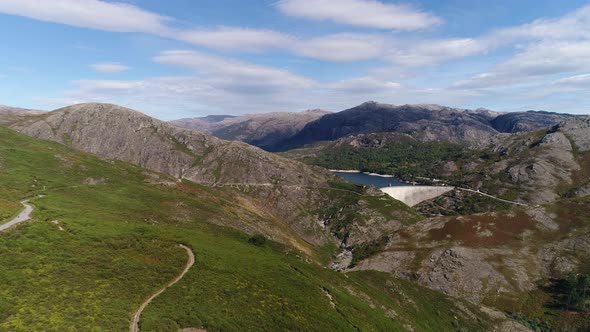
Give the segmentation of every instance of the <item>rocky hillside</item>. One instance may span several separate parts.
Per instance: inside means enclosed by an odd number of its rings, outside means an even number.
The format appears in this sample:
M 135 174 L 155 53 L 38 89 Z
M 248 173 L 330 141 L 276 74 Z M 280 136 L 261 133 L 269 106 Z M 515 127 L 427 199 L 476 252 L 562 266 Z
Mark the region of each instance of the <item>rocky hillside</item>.
M 553 202 L 566 195 L 571 195 L 577 191 L 583 191 L 584 186 L 590 181 L 590 170 L 588 162 L 590 157 L 590 118 L 573 118 L 551 128 L 518 135 L 499 135 L 491 142 L 490 147 L 496 154 L 487 159 L 477 159 L 466 165 L 456 174 L 461 176 L 472 185 L 488 192 L 535 205 Z
M 330 174 L 319 169 L 313 171 L 303 164 L 287 162 L 259 149 L 240 142 L 228 142 L 203 133 L 179 128 L 132 110 L 109 104 L 80 104 L 61 109 L 22 121 L 12 127 L 28 135 L 69 145 L 76 149 L 96 154 L 104 158 L 131 162 L 142 167 L 200 183 L 238 183 L 261 184 L 275 183 L 308 185 L 317 184 L 325 184 L 330 178 Z
M 500 132 L 509 133 L 513 133 L 531 131 L 539 129 L 552 127 L 566 120 L 577 117 L 573 115 L 541 111 L 529 111 L 525 112 L 515 112 L 502 114 L 496 117 L 491 121 L 491 125 Z
M 148 169 L 209 186 L 219 186 L 242 193 L 246 204 L 264 214 L 272 216 L 310 243 L 319 246 L 334 242 L 349 246 L 354 243 L 373 240 L 381 236 L 383 231 L 400 228 L 405 221 L 419 219 L 415 212 L 406 208 L 400 203 L 386 197 L 375 199 L 370 195 L 365 197 L 363 189 L 338 187 L 336 177 L 326 170 L 286 159 L 241 142 L 221 140 L 207 134 L 177 127 L 132 110 L 109 104 L 79 104 L 23 120 L 11 127 L 32 137 L 59 142 L 79 150 L 95 154 L 105 159 L 126 161 Z M 269 230 L 255 229 L 265 234 Z M 363 223 L 364 227 L 358 227 L 357 223 Z M 391 206 L 383 209 L 381 205 Z
M 201 118 L 183 119 L 172 121 L 170 122 L 176 126 L 203 131 L 211 134 L 219 138 L 229 140 L 239 140 L 259 147 L 268 150 L 273 150 L 273 147 L 281 140 L 288 139 L 299 132 L 305 125 L 329 113 L 321 110 L 309 110 L 304 112 L 283 112 L 254 114 L 235 117 L 231 116 L 209 116 Z

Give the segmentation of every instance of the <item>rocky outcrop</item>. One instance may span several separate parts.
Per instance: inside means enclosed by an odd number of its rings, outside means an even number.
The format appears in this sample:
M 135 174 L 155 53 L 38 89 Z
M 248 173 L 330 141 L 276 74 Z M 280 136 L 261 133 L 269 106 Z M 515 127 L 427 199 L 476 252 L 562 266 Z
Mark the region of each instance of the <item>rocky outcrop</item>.
M 492 127 L 500 132 L 509 133 L 515 133 L 531 131 L 539 129 L 548 128 L 552 127 L 566 120 L 577 117 L 574 115 L 540 111 L 528 111 L 526 112 L 514 112 L 502 114 L 494 118 L 491 122 Z
M 556 129 L 560 131 L 566 133 L 568 137 L 572 140 L 576 148 L 581 152 L 590 151 L 590 117 L 585 117 L 583 118 L 571 119 L 560 124 Z

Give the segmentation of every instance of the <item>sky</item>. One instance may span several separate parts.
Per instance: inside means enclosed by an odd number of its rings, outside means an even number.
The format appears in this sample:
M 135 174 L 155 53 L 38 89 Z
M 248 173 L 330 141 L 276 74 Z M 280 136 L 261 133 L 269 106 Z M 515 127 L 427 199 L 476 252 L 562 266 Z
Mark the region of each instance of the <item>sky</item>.
M 83 102 L 109 102 L 132 108 L 165 120 L 214 114 L 240 114 L 266 112 L 299 111 L 319 108 L 332 111 L 340 111 L 371 100 L 391 104 L 438 104 L 469 109 L 486 108 L 502 112 L 536 110 L 585 114 L 590 113 L 590 1 L 436 0 L 397 1 L 379 0 L 88 0 L 0 0 L 0 104 L 48 110 Z

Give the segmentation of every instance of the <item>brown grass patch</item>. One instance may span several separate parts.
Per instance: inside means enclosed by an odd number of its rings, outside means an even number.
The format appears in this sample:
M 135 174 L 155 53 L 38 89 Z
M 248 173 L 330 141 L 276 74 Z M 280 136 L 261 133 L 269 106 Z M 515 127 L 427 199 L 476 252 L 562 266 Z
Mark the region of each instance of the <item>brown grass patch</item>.
M 511 214 L 506 213 L 496 214 L 486 214 L 455 217 L 448 221 L 443 228 L 430 230 L 429 233 L 430 240 L 439 241 L 451 241 L 458 242 L 462 245 L 473 247 L 479 247 L 500 246 L 522 242 L 524 231 L 535 229 L 535 221 L 530 218 L 524 211 L 518 211 Z

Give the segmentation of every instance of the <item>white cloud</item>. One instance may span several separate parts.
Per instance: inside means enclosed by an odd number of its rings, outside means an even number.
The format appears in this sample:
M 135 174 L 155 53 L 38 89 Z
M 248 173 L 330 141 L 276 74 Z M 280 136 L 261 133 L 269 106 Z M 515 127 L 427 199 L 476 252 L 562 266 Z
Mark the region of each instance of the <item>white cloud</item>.
M 0 0 L 0 13 L 22 16 L 38 20 L 87 28 L 118 32 L 141 32 L 157 34 L 167 33 L 169 29 L 165 24 L 169 19 L 165 17 L 128 4 L 117 2 L 109 2 L 94 0 L 53 0 L 49 1 L 27 0 Z
M 325 89 L 346 93 L 359 94 L 369 94 L 393 92 L 399 91 L 402 86 L 401 84 L 396 82 L 379 80 L 372 77 L 359 77 L 361 78 L 348 79 L 326 84 L 322 87 Z
M 509 59 L 495 66 L 492 72 L 483 73 L 469 79 L 455 83 L 454 87 L 463 89 L 486 88 L 497 86 L 503 86 L 524 83 L 547 76 L 590 70 L 590 40 L 586 41 L 576 42 L 567 41 L 561 42 L 550 41 L 533 43 L 525 48 Z
M 566 15 L 559 18 L 549 19 L 539 19 L 527 24 L 503 29 L 498 29 L 488 36 L 491 43 L 498 43 L 500 44 L 520 39 L 533 39 L 544 40 L 553 39 L 561 40 L 590 39 L 590 5 L 580 8 Z
M 442 23 L 441 19 L 431 14 L 416 9 L 408 5 L 388 4 L 374 0 L 281 0 L 276 5 L 279 10 L 286 15 L 305 18 L 315 20 L 328 20 L 339 23 L 363 27 L 382 29 L 407 30 L 416 30 L 431 27 Z
M 113 63 L 97 63 L 99 64 L 95 64 L 91 65 L 91 69 L 92 68 L 96 71 L 102 73 L 116 73 L 125 71 L 130 69 L 129 67 L 121 64 Z
M 216 57 L 197 52 L 180 50 L 178 51 L 167 51 L 154 58 L 155 62 L 190 68 L 207 77 L 207 81 L 219 88 L 226 89 L 232 91 L 250 93 L 269 93 L 278 92 L 285 89 L 290 90 L 303 89 L 308 88 L 314 85 L 314 81 L 282 69 L 248 63 L 239 60 Z
M 384 53 L 387 41 L 381 36 L 361 34 L 332 34 L 334 35 L 323 36 L 297 42 L 291 45 L 291 49 L 294 53 L 302 56 L 317 59 L 343 62 L 365 60 L 375 59 L 381 57 Z
M 251 29 L 230 27 L 220 27 L 213 30 L 189 30 L 176 32 L 175 38 L 189 43 L 206 46 L 214 49 L 231 50 L 236 50 L 257 51 L 271 47 L 288 47 L 293 41 L 294 37 L 270 30 Z
M 452 38 L 448 39 L 413 41 L 407 40 L 394 42 L 392 46 L 384 57 L 387 60 L 396 64 L 412 67 L 416 66 L 431 65 L 454 59 L 467 57 L 484 53 L 488 50 L 487 45 L 476 39 L 468 38 Z
M 571 87 L 582 88 L 590 88 L 590 74 L 581 74 L 560 79 L 554 82 L 554 84 L 559 85 Z

